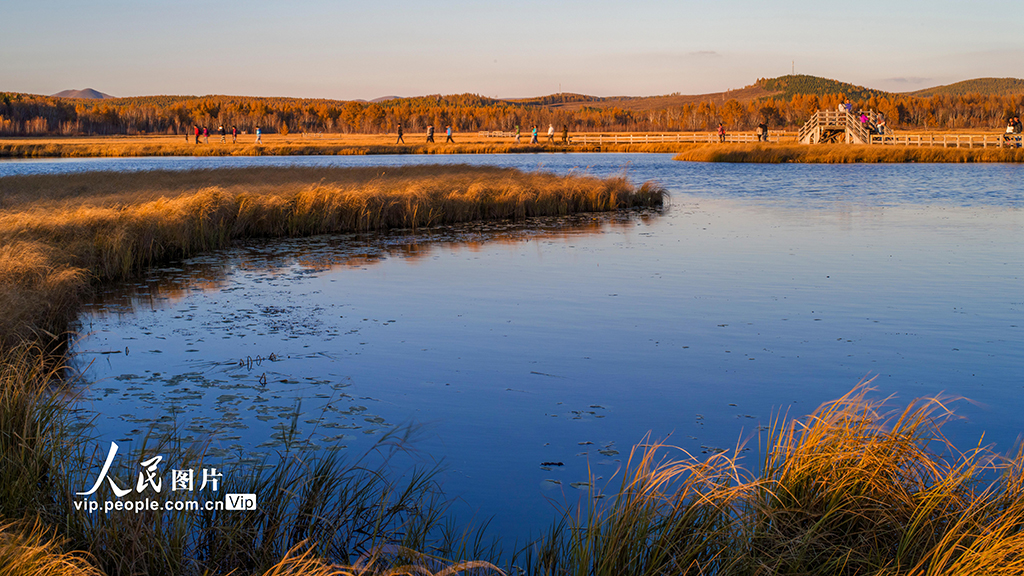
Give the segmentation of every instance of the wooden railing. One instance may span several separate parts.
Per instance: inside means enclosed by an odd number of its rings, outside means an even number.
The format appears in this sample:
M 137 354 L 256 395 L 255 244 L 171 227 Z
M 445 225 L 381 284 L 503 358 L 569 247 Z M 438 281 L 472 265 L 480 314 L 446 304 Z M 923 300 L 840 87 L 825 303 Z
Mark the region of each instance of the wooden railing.
M 636 144 L 659 143 L 714 143 L 720 141 L 719 136 L 716 132 L 681 132 L 669 134 L 584 134 L 573 134 L 572 143 L 587 144 Z M 752 132 L 728 132 L 725 139 L 726 142 L 758 142 L 757 135 Z M 781 131 L 769 131 L 768 142 L 779 142 L 786 134 Z
M 906 134 L 888 133 L 880 135 L 871 135 L 870 143 L 874 145 L 919 146 L 964 147 L 1018 147 L 1022 146 L 1022 136 L 1018 134 Z
M 720 141 L 717 132 L 680 132 L 667 134 L 577 133 L 573 133 L 570 139 L 572 143 L 583 144 L 635 144 L 658 143 L 710 143 Z M 726 134 L 726 142 L 757 142 L 757 135 L 752 132 L 736 132 Z M 482 137 L 515 138 L 515 132 L 487 131 L 482 131 L 477 134 Z M 768 142 L 778 142 L 788 135 L 783 131 L 769 131 Z M 538 134 L 538 138 L 542 143 L 548 138 L 546 134 Z M 561 133 L 555 133 L 555 139 L 560 142 Z M 522 134 L 522 139 L 529 138 L 531 134 Z

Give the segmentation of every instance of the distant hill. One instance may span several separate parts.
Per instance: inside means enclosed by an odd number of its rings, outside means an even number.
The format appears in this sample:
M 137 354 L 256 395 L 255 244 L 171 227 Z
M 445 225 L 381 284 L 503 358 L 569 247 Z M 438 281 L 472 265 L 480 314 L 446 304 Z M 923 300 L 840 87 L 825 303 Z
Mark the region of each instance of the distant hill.
M 51 95 L 52 97 L 86 99 L 110 99 L 115 97 L 90 88 L 87 88 L 82 90 L 65 90 L 55 94 Z
M 812 94 L 817 95 L 844 94 L 852 100 L 865 99 L 872 97 L 882 97 L 891 94 L 887 92 L 826 78 L 807 75 L 787 75 L 776 78 L 768 79 L 759 79 L 755 85 L 776 96 L 788 99 L 796 95 L 803 95 Z
M 909 96 L 926 97 L 942 94 L 946 95 L 961 96 L 969 94 L 975 94 L 1005 96 L 1020 94 L 1024 94 L 1024 79 L 1012 78 L 978 78 L 916 91 L 907 93 Z

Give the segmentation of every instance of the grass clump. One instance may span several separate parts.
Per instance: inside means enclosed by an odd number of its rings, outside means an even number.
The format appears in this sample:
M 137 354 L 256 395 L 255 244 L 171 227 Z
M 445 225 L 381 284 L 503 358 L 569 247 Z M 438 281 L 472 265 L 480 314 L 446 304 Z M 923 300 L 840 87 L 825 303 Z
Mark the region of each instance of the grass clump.
M 734 458 L 719 453 L 702 462 L 661 443 L 642 444 L 634 450 L 619 489 L 610 501 L 567 512 L 562 524 L 547 538 L 532 567 L 535 574 L 757 574 L 956 576 L 1024 573 L 1024 451 L 1005 458 L 979 447 L 960 453 L 943 435 L 942 426 L 953 415 L 939 398 L 914 401 L 901 411 L 889 412 L 887 402 L 867 398 L 867 388 L 859 387 L 842 398 L 826 404 L 804 420 L 778 420 L 768 435 L 761 471 L 753 475 L 741 470 Z
M 1024 162 L 1024 149 L 1011 148 L 959 148 L 895 146 L 832 144 L 805 145 L 801 144 L 742 144 L 695 146 L 676 155 L 674 160 L 702 162 L 763 163 L 821 163 L 832 164 L 855 163 L 915 163 Z
M 66 552 L 59 541 L 52 539 L 52 530 L 47 528 L 39 521 L 27 526 L 14 522 L 7 521 L 0 523 L 0 574 L 7 576 L 103 576 L 103 573 L 91 564 L 88 555 L 78 552 Z

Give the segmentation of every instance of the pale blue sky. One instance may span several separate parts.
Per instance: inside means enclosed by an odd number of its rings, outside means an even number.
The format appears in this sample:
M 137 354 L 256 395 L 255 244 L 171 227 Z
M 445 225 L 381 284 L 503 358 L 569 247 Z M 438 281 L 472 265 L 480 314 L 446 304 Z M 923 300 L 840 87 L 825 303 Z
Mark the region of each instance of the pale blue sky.
M 0 90 L 46 94 L 89 87 L 117 96 L 168 94 L 220 94 L 350 99 L 465 92 L 504 97 L 544 95 L 562 91 L 601 95 L 699 94 L 743 87 L 759 78 L 789 74 L 793 60 L 797 71 L 887 90 L 906 91 L 978 77 L 1024 77 L 1024 0 L 866 0 L 862 2 L 637 0 L 622 3 L 603 0 L 435 0 L 431 2 L 296 0 L 292 1 L 142 0 L 0 0 Z

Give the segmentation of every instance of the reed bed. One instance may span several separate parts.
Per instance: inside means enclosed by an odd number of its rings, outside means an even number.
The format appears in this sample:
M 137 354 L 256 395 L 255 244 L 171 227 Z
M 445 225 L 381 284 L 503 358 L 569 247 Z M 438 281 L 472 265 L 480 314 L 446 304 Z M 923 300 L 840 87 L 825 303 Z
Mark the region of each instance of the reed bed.
M 0 179 L 0 302 L 10 313 L 0 320 L 0 334 L 5 342 L 39 332 L 61 333 L 76 310 L 75 301 L 90 282 L 128 278 L 152 264 L 224 246 L 238 239 L 381 230 L 391 228 L 417 228 L 475 220 L 511 219 L 661 205 L 665 192 L 655 184 L 631 185 L 624 177 L 605 179 L 582 176 L 565 176 L 486 167 L 430 166 L 382 169 L 262 168 L 184 172 L 160 171 L 124 174 L 96 173 L 79 175 L 12 177 Z
M 958 148 L 829 144 L 812 145 L 792 144 L 713 144 L 695 146 L 676 155 L 674 160 L 702 162 L 763 163 L 826 163 L 831 164 L 854 163 L 944 163 L 999 162 L 1015 163 L 1024 162 L 1024 149 L 1014 148 Z
M 51 158 L 192 156 L 207 157 L 230 156 L 280 156 L 432 154 L 505 154 L 528 153 L 603 152 L 649 152 L 674 153 L 696 146 L 688 143 L 624 144 L 605 143 L 601 144 L 520 144 L 502 141 L 462 142 L 451 144 L 435 144 L 349 143 L 327 142 L 306 143 L 298 142 L 270 142 L 266 144 L 196 145 L 175 141 L 158 143 L 113 141 L 105 142 L 49 141 L 42 142 L 24 141 L 0 141 L 0 158 Z

